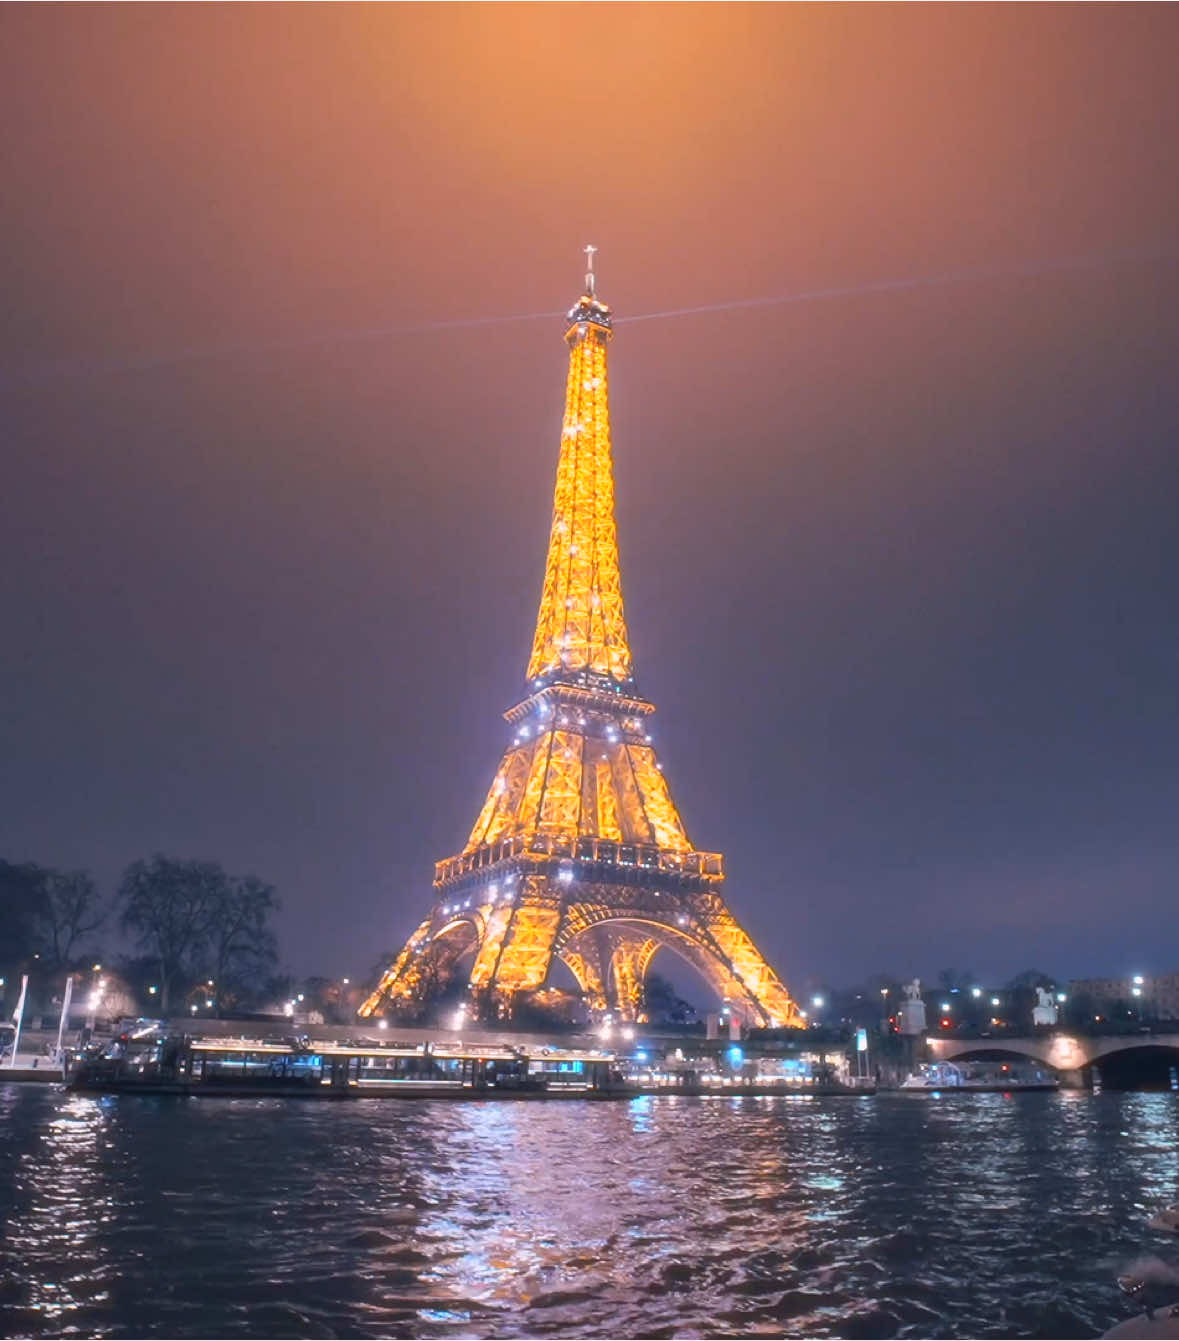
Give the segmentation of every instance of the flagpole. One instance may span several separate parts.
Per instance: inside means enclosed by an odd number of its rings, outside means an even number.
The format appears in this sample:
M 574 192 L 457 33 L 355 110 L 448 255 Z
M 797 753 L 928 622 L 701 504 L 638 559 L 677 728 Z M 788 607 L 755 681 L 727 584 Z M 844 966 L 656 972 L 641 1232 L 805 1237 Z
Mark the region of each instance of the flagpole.
M 69 1009 L 72 997 L 73 981 L 73 976 L 71 973 L 67 978 L 60 1019 L 57 1039 L 56 1054 L 57 1061 L 61 1061 L 64 1031 L 67 1026 Z
M 27 991 L 29 978 L 28 974 L 23 974 L 21 990 L 13 1020 L 16 1026 L 10 1063 L 10 1069 L 15 1068 Z

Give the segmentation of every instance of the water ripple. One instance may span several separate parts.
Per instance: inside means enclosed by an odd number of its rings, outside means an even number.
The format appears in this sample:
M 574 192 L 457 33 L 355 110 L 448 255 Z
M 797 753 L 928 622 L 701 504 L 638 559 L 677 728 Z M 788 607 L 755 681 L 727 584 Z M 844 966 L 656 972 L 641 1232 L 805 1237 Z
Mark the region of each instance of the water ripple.
M 46 1087 L 0 1085 L 0 1333 L 26 1336 L 613 1337 L 1085 1337 L 1127 1314 L 1113 1280 L 1122 1263 L 1168 1251 L 1144 1227 L 1154 1209 L 1179 1201 L 1179 1105 L 1171 1095 L 883 1096 L 845 1100 L 639 1098 L 626 1104 L 299 1103 L 279 1100 L 76 1097 Z

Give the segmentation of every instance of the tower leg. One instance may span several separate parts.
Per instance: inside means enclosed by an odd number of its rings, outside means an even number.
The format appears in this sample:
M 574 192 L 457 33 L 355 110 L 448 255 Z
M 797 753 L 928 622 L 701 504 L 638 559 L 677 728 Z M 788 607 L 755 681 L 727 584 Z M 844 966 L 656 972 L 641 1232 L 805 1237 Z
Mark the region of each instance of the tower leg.
M 604 972 L 597 945 L 586 944 L 575 950 L 565 950 L 560 957 L 574 975 L 582 992 L 585 1004 L 594 1015 L 604 1013 L 608 1006 L 607 986 L 608 970 Z
M 622 1020 L 632 1022 L 637 1019 L 642 1003 L 643 985 L 650 962 L 658 946 L 658 942 L 650 937 L 615 930 L 611 936 L 610 985 L 613 1006 Z
M 502 1001 L 509 1003 L 516 993 L 536 990 L 545 984 L 551 965 L 553 946 L 561 921 L 561 900 L 544 876 L 530 876 L 524 880 L 503 932 L 494 971 L 485 982 Z

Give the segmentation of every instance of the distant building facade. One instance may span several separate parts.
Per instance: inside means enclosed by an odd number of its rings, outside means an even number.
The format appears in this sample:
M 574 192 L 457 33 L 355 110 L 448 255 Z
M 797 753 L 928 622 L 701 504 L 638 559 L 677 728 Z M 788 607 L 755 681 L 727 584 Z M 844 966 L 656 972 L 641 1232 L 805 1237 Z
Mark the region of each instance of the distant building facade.
M 1170 1021 L 1179 1020 L 1179 971 L 1155 976 L 1140 975 L 1128 977 L 1079 979 L 1069 983 L 1069 997 L 1087 996 L 1098 1006 L 1110 1006 L 1120 1003 L 1140 1003 L 1144 1017 Z

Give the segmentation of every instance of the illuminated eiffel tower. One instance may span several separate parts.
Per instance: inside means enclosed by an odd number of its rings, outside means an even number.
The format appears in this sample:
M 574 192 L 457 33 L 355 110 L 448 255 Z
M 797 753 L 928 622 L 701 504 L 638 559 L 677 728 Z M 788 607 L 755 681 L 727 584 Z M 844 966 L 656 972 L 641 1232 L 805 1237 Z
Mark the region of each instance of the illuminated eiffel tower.
M 656 952 L 667 947 L 695 967 L 735 1015 L 751 1026 L 778 1027 L 802 1023 L 796 1004 L 722 899 L 723 857 L 694 849 L 668 789 L 647 728 L 654 706 L 637 692 L 624 617 L 615 526 L 606 349 L 612 335 L 611 311 L 596 295 L 592 248 L 585 293 L 566 317 L 570 358 L 551 534 L 537 625 L 527 672 L 528 696 L 504 714 L 514 733 L 464 849 L 436 865 L 434 905 L 359 1012 L 368 1017 L 401 1000 L 415 1000 L 462 969 L 478 1010 L 509 1013 L 516 998 L 545 987 L 555 958 L 567 964 L 593 1009 L 628 1021 L 641 1013 L 644 978 Z

